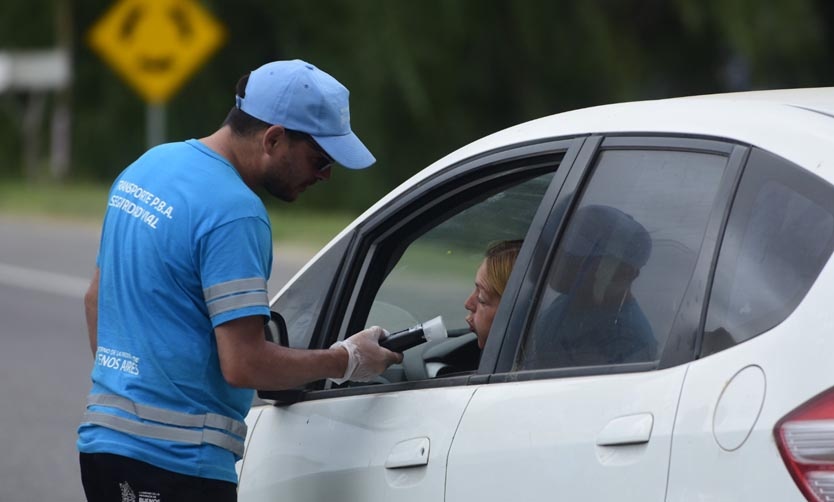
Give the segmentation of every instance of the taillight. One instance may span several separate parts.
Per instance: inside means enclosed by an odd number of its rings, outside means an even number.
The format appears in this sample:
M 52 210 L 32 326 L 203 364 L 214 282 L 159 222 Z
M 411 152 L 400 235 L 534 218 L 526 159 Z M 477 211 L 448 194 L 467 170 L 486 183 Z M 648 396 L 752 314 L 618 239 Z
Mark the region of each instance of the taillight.
M 814 502 L 834 501 L 834 388 L 829 390 L 813 398 L 790 413 L 776 424 L 774 432 L 780 452 L 792 476 L 807 499 Z

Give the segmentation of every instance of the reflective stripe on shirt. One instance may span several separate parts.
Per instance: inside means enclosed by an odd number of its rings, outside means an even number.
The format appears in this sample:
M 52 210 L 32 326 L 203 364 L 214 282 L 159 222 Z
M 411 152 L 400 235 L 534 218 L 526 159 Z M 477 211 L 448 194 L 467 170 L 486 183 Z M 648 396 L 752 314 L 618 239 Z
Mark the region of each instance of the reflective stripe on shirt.
M 224 312 L 252 306 L 268 306 L 267 284 L 265 279 L 258 277 L 244 279 L 238 279 L 214 285 L 203 290 L 204 298 L 208 308 L 209 315 L 213 317 Z
M 90 394 L 87 399 L 88 406 L 93 405 L 114 408 L 132 414 L 139 418 L 156 422 L 155 424 L 145 423 L 106 413 L 87 411 L 84 416 L 84 422 L 109 428 L 133 435 L 194 444 L 211 444 L 229 450 L 239 457 L 243 455 L 247 427 L 244 422 L 213 413 L 199 414 L 191 414 L 140 404 L 119 396 L 110 394 Z M 181 427 L 203 428 L 201 430 L 185 429 Z

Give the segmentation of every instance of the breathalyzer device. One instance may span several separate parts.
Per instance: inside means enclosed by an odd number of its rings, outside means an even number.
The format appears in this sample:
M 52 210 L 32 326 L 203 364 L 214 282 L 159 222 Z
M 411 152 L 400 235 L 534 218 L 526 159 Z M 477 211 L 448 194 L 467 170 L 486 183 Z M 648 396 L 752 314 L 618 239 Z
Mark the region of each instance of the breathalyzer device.
M 442 315 L 407 329 L 391 333 L 380 339 L 379 344 L 385 348 L 395 352 L 402 352 L 410 348 L 428 341 L 439 340 L 447 338 L 447 332 L 442 319 Z

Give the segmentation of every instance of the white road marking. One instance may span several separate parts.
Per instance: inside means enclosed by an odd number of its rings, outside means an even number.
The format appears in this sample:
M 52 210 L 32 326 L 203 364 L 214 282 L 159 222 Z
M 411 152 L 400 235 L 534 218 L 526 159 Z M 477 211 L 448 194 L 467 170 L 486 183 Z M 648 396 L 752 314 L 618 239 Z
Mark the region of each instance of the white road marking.
M 90 279 L 39 270 L 0 263 L 0 284 L 67 296 L 82 299 L 90 283 Z

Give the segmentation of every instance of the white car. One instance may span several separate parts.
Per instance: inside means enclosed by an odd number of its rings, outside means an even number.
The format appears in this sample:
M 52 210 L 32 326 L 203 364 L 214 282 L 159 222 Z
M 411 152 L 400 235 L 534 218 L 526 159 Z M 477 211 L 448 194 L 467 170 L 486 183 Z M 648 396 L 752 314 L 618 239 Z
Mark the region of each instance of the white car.
M 238 464 L 240 502 L 283 500 L 422 501 L 822 501 L 834 498 L 834 283 L 834 87 L 712 95 L 610 105 L 563 113 L 524 123 L 476 141 L 429 166 L 391 192 L 340 233 L 279 292 L 272 304 L 277 324 L 269 330 L 277 341 L 299 348 L 321 348 L 373 324 L 394 332 L 442 315 L 450 337 L 406 350 L 403 364 L 393 366 L 375 382 L 337 385 L 327 380 L 293 391 L 259 393 L 270 404 L 252 409 L 244 459 Z M 584 286 L 590 296 L 603 298 L 616 275 L 611 267 L 574 268 L 570 288 L 559 286 L 568 258 L 577 253 L 571 234 L 605 227 L 598 221 L 589 227 L 580 214 L 600 207 L 626 216 L 642 235 L 614 230 L 581 246 L 590 257 L 607 247 L 628 256 L 636 272 L 614 315 L 596 311 L 573 314 L 587 306 L 573 294 Z M 475 272 L 490 241 L 520 238 L 524 241 L 482 352 L 467 327 L 463 303 L 472 291 Z

